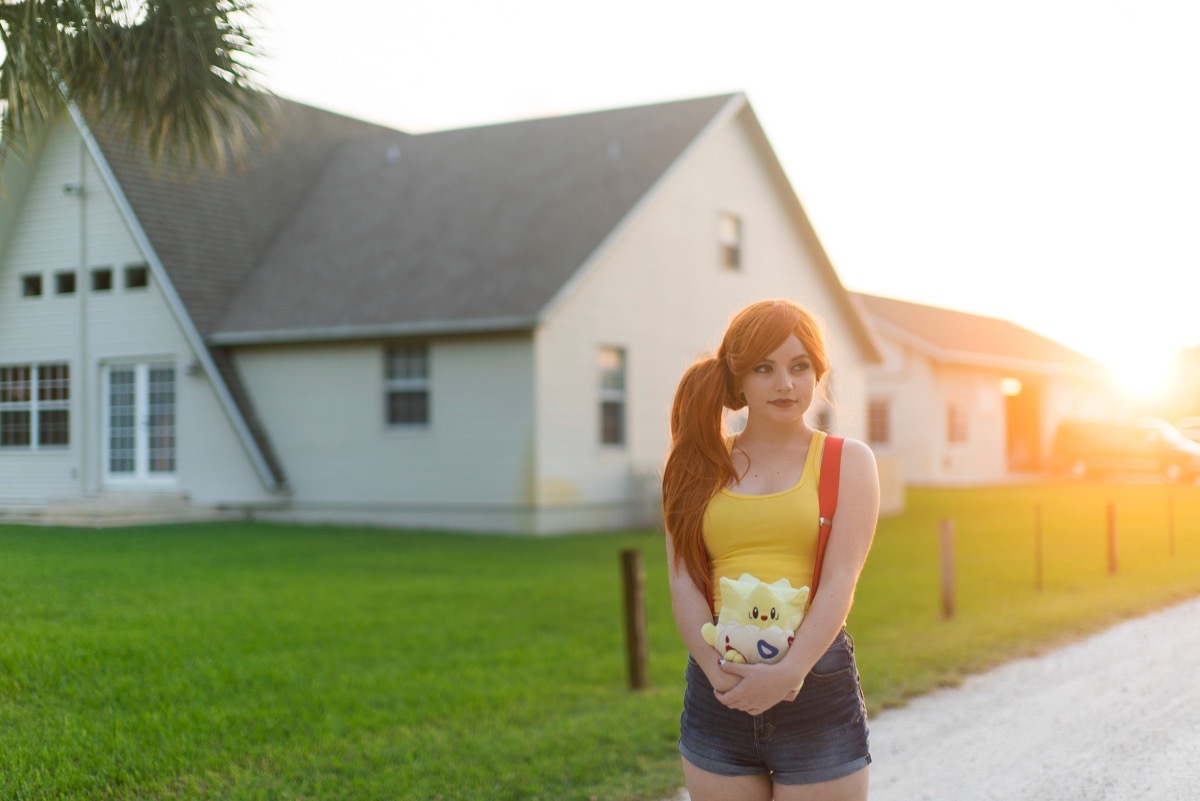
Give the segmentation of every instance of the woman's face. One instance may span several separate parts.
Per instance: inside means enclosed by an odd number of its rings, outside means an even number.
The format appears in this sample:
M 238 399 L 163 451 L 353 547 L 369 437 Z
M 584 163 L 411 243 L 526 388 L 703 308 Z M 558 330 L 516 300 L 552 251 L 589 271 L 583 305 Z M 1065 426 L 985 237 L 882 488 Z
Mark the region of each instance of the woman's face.
M 791 334 L 785 341 L 741 378 L 741 390 L 746 401 L 749 416 L 762 422 L 771 421 L 782 423 L 795 422 L 801 419 L 812 403 L 817 382 L 809 354 L 795 334 Z

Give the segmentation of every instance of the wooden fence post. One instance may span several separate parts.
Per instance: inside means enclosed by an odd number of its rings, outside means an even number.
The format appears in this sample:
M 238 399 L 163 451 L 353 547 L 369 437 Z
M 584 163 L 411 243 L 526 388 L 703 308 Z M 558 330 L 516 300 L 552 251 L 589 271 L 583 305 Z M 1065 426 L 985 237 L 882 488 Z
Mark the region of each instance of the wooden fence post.
M 1119 547 L 1117 523 L 1117 508 L 1115 502 L 1109 502 L 1108 507 L 1107 541 L 1108 547 L 1108 571 L 1110 575 L 1117 575 L 1119 566 Z
M 954 619 L 955 613 L 955 562 L 954 547 L 955 527 L 954 520 L 944 519 L 941 522 L 940 538 L 941 546 L 941 587 L 943 619 Z
M 626 640 L 630 689 L 641 690 L 647 688 L 647 639 L 644 598 L 644 575 L 641 550 L 622 550 L 621 557 L 623 585 Z
M 1168 495 L 1168 536 L 1169 556 L 1174 557 L 1176 553 L 1175 524 L 1175 513 L 1174 494 L 1173 492 Z
M 1044 588 L 1044 557 L 1042 515 L 1042 507 L 1040 502 L 1035 505 L 1035 587 L 1038 592 L 1042 592 Z

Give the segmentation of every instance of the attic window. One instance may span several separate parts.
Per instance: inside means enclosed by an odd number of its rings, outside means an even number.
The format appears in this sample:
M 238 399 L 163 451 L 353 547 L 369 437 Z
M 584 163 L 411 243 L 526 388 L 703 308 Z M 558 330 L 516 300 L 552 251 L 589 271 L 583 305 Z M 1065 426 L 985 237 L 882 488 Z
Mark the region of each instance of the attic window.
M 721 267 L 733 270 L 740 270 L 742 266 L 743 232 L 743 222 L 739 216 L 729 213 L 722 213 L 718 221 L 718 239 L 720 250 Z
M 39 274 L 26 274 L 21 276 L 22 292 L 22 297 L 40 297 L 43 293 L 42 276 Z
M 73 272 L 59 272 L 55 274 L 55 295 L 73 295 L 76 290 L 76 274 Z
M 427 426 L 430 421 L 430 379 L 429 346 L 421 344 L 389 347 L 386 352 L 385 382 L 386 402 L 386 421 L 390 426 Z
M 624 445 L 626 440 L 625 422 L 626 392 L 626 354 L 624 349 L 615 347 L 601 347 L 598 356 L 599 381 L 600 439 L 602 445 Z
M 113 272 L 111 268 L 96 268 L 91 271 L 91 290 L 94 292 L 104 292 L 113 290 Z
M 149 269 L 147 264 L 135 264 L 124 267 L 124 289 L 136 289 L 149 287 Z

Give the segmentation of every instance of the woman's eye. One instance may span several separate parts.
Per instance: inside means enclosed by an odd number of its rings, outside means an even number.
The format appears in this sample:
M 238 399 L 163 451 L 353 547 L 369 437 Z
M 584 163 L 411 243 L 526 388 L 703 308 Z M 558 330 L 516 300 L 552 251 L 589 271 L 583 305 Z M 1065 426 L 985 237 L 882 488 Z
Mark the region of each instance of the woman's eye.
M 806 363 L 800 363 L 793 366 L 793 370 L 796 372 L 803 372 L 809 369 L 810 365 Z
M 771 369 L 769 365 L 760 365 L 754 368 L 755 372 L 762 373 L 768 373 Z

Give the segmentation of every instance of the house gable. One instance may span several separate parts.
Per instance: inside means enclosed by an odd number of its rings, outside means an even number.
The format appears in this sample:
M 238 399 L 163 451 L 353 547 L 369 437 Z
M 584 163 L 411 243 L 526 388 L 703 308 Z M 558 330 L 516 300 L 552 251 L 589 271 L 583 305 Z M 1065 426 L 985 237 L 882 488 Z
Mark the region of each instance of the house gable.
M 235 488 L 257 484 L 252 464 L 233 455 L 244 452 L 232 427 L 221 425 L 222 408 L 211 387 L 193 367 L 204 351 L 145 244 L 95 150 L 78 118 L 64 114 L 44 131 L 43 146 L 25 168 L 30 172 L 15 221 L 7 225 L 0 258 L 0 365 L 32 365 L 43 377 L 59 366 L 61 406 L 69 428 L 61 442 L 39 443 L 46 431 L 35 431 L 27 447 L 10 441 L 0 452 L 0 486 L 5 499 L 43 501 L 96 496 L 111 490 L 174 491 L 204 497 L 209 491 L 222 497 L 255 497 Z M 153 369 L 162 417 L 171 433 L 160 436 L 155 476 L 128 477 L 113 455 L 120 447 L 109 388 L 114 376 L 137 378 L 142 391 Z M 40 426 L 42 393 L 33 392 L 35 403 L 19 411 Z M 43 291 L 34 296 L 24 291 L 22 275 L 40 276 Z M 209 458 L 225 465 L 225 473 L 192 469 Z M 219 491 L 207 476 L 230 477 L 230 481 Z M 199 472 L 207 475 L 195 485 L 188 482 Z M 135 441 L 141 437 L 132 425 L 128 430 Z

